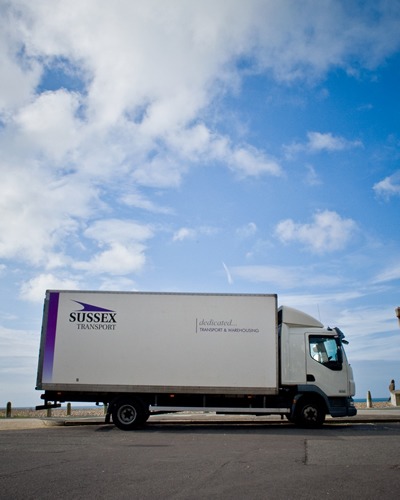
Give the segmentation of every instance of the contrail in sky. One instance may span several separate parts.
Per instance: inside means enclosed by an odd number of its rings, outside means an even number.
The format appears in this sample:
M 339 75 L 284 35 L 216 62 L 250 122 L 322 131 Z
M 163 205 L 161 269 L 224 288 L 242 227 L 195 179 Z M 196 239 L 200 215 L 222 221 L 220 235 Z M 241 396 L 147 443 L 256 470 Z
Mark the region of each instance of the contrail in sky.
M 224 262 L 222 262 L 222 264 L 226 274 L 228 282 L 230 285 L 233 284 L 233 280 L 230 272 L 228 268 Z

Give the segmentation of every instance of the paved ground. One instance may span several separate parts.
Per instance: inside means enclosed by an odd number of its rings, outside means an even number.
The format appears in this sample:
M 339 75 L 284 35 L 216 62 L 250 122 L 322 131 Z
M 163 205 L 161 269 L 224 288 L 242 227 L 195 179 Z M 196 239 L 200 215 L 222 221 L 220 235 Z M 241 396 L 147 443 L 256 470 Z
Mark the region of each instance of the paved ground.
M 278 416 L 255 417 L 251 416 L 231 415 L 227 416 L 211 414 L 178 413 L 174 414 L 158 415 L 150 417 L 149 424 L 161 423 L 168 424 L 203 424 L 207 423 L 212 424 L 231 424 L 240 423 L 244 425 L 271 423 L 269 424 L 282 423 L 287 423 L 286 419 L 282 419 Z M 42 419 L 30 418 L 0 418 L 0 431 L 4 430 L 21 429 L 28 429 L 53 426 L 100 425 L 104 423 L 104 417 L 85 417 L 81 418 L 71 417 L 60 418 L 55 417 Z M 356 417 L 332 418 L 327 416 L 326 424 L 347 423 L 400 422 L 400 407 L 390 407 L 382 409 L 359 409 Z
M 123 432 L 111 425 L 88 425 L 44 427 L 0 432 L 0 498 L 17 500 L 51 500 L 55 498 L 129 500 L 133 498 L 143 500 L 244 500 L 319 500 L 323 499 L 398 500 L 400 487 L 400 424 L 396 422 L 363 423 L 353 418 L 353 424 L 327 424 L 322 429 L 304 430 L 272 418 L 267 425 L 244 422 L 213 424 L 213 417 L 204 417 L 203 423 L 198 419 L 196 424 L 188 424 L 182 417 L 173 419 L 165 415 L 163 421 L 157 416 L 146 428 L 131 432 Z M 396 415 L 389 411 L 385 419 Z M 376 418 L 369 412 L 369 418 Z

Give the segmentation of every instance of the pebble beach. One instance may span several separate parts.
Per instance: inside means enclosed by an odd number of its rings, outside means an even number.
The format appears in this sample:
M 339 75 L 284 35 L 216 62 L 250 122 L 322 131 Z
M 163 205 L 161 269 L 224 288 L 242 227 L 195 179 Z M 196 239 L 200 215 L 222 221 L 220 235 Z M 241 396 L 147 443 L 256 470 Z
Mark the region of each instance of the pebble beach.
M 12 408 L 12 418 L 43 418 L 47 417 L 47 410 L 41 410 L 37 411 L 33 408 Z M 101 405 L 101 407 L 85 408 L 80 408 L 76 409 L 72 408 L 70 417 L 99 417 L 104 416 L 104 409 Z M 62 418 L 68 416 L 66 408 L 59 408 L 57 409 L 52 409 L 51 416 L 57 418 Z M 0 418 L 5 418 L 6 414 L 6 409 L 2 408 L 0 411 Z

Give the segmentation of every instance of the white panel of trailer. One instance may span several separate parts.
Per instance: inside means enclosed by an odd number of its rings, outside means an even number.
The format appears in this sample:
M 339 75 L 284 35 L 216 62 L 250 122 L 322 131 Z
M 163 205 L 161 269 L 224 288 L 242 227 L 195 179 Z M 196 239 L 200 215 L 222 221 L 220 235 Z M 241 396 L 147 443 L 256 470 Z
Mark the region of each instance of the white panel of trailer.
M 54 348 L 50 379 L 42 381 L 46 386 L 72 384 L 75 390 L 79 390 L 79 386 L 93 386 L 94 391 L 98 386 L 175 387 L 181 390 L 199 388 L 247 388 L 277 390 L 277 299 L 275 295 L 170 294 L 146 293 L 51 291 L 47 294 L 58 294 L 58 304 L 55 316 Z

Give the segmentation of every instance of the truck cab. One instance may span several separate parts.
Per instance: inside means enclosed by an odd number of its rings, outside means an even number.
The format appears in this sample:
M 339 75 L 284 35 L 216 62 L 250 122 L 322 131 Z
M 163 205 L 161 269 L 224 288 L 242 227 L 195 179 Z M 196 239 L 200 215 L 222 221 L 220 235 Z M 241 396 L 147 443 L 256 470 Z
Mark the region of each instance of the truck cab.
M 335 417 L 356 415 L 356 411 L 352 397 L 355 393 L 355 385 L 352 368 L 348 362 L 344 347 L 345 341 L 343 332 L 337 328 L 327 328 L 318 320 L 300 311 L 283 305 L 278 311 L 278 332 L 280 340 L 280 377 L 281 387 L 294 393 L 294 404 L 297 408 L 293 408 L 292 415 L 294 419 L 300 414 L 305 401 L 314 403 L 319 411 L 315 412 L 315 418 L 321 418 L 316 413 L 327 413 Z

